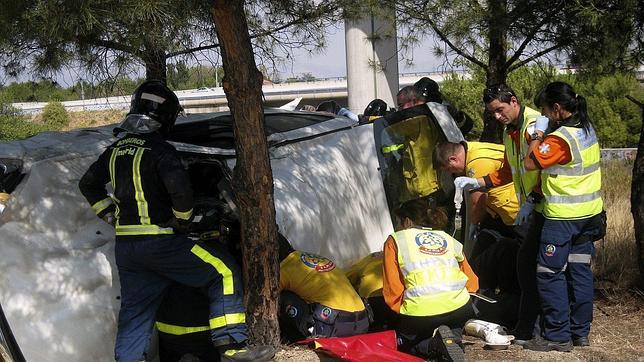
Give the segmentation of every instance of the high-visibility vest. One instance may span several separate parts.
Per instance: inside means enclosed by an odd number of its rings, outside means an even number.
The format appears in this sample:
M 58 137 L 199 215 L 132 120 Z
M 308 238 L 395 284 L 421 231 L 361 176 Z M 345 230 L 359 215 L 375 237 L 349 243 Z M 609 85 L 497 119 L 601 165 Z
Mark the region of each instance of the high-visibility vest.
M 600 191 L 601 187 L 600 149 L 595 131 L 591 128 L 587 131 L 583 128 L 561 126 L 549 135 L 556 136 L 562 139 L 568 144 L 571 154 L 571 161 L 564 165 L 557 165 L 541 170 L 542 188 L 545 200 L 543 213 L 545 217 L 552 219 L 580 219 L 589 217 L 599 214 L 603 208 L 603 202 Z
M 524 107 L 522 120 L 520 119 L 519 145 L 518 149 L 508 132 L 506 127 L 504 131 L 504 141 L 506 157 L 511 168 L 513 181 L 516 195 L 520 206 L 525 203 L 528 196 L 538 182 L 539 176 L 539 171 L 535 170 L 526 172 L 524 164 L 524 159 L 529 151 L 529 146 L 524 139 L 526 132 L 531 135 L 534 131 L 534 127 L 536 120 L 540 113 L 528 107 Z
M 459 242 L 444 232 L 436 231 L 426 228 L 412 228 L 396 232 L 392 236 L 397 246 L 399 267 L 402 274 L 405 288 L 399 314 L 414 316 L 430 316 L 442 314 L 456 310 L 466 304 L 470 297 L 468 291 L 465 286 L 468 278 L 460 269 L 459 262 L 464 260 L 463 247 Z

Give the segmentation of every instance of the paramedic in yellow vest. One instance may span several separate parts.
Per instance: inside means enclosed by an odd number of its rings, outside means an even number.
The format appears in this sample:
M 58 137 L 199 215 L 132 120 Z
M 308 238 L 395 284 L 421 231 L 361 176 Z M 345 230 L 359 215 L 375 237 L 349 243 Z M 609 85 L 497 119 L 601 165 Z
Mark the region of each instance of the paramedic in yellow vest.
M 515 337 L 514 343 L 522 344 L 534 337 L 535 325 L 540 310 L 536 282 L 536 257 L 538 250 L 540 230 L 543 224 L 543 217 L 541 213 L 541 195 L 539 187 L 539 170 L 528 171 L 524 169 L 523 160 L 528 153 L 531 134 L 534 132 L 535 122 L 540 113 L 526 106 L 522 106 L 514 90 L 505 84 L 488 86 L 483 93 L 483 100 L 487 109 L 497 121 L 504 125 L 503 139 L 505 148 L 504 162 L 501 168 L 481 178 L 459 177 L 454 182 L 463 189 L 467 186 L 474 188 L 483 187 L 490 188 L 510 183 L 514 184 L 515 191 L 520 208 L 514 223 L 522 226 L 514 230 L 519 234 L 521 243 L 517 257 L 517 275 L 521 289 L 521 299 L 517 324 L 511 332 Z M 527 222 L 531 215 L 531 222 Z
M 544 196 L 543 213 L 545 220 L 541 235 L 537 263 L 537 284 L 541 301 L 543 321 L 543 339 L 535 339 L 525 344 L 524 348 L 540 351 L 570 351 L 574 346 L 587 346 L 593 307 L 593 277 L 591 269 L 591 258 L 594 253 L 593 241 L 601 234 L 601 216 L 603 209 L 601 194 L 600 150 L 597 137 L 588 116 L 584 97 L 575 93 L 571 86 L 562 82 L 554 82 L 547 85 L 536 97 L 535 104 L 540 105 L 544 117 L 538 118 L 529 154 L 525 158 L 525 169 L 530 170 L 541 170 L 541 188 Z
M 393 312 L 387 305 L 384 300 L 382 292 L 383 288 L 383 254 L 381 250 L 370 254 L 366 256 L 353 265 L 347 270 L 346 275 L 352 285 L 362 299 L 366 301 L 367 306 L 370 310 L 371 315 L 371 321 L 369 331 L 381 331 L 394 328 L 397 318 L 397 313 Z
M 471 269 L 463 253 L 463 245 L 440 229 L 447 225 L 447 214 L 444 210 L 433 205 L 428 209 L 426 203 L 418 199 L 405 203 L 396 213 L 398 218 L 397 231 L 388 237 L 384 244 L 383 281 L 383 295 L 388 306 L 400 315 L 396 331 L 400 350 L 425 358 L 438 358 L 442 356 L 450 360 L 463 360 L 464 356 L 460 344 L 463 327 L 466 321 L 474 316 L 474 312 L 469 293 L 478 291 L 478 279 Z
M 280 235 L 279 239 L 280 275 L 280 296 L 279 319 L 283 340 L 288 343 L 311 337 L 339 337 L 350 336 L 367 332 L 369 327 L 369 318 L 368 313 L 362 300 L 351 285 L 344 272 L 329 259 L 309 253 L 294 250 L 286 239 Z
M 453 174 L 455 176 L 482 177 L 496 171 L 504 165 L 504 145 L 482 142 L 465 142 L 457 143 L 445 142 L 438 145 L 434 153 L 434 161 L 435 167 Z M 512 182 L 485 190 L 481 189 L 472 190 L 469 194 L 471 208 L 467 209 L 469 214 L 468 220 L 472 224 L 470 229 L 473 234 L 477 229 L 489 229 L 497 231 L 502 235 L 508 237 L 514 237 L 513 225 L 518 211 L 518 203 Z M 474 239 L 474 235 L 470 235 L 470 240 Z

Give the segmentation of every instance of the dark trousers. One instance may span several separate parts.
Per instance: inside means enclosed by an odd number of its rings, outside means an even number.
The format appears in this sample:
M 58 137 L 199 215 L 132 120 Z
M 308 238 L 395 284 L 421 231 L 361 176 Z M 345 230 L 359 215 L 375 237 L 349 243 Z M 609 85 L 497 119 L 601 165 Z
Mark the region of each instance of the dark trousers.
M 290 291 L 282 291 L 280 294 L 280 307 L 278 316 L 282 338 L 286 343 L 290 343 L 304 339 L 312 336 L 319 337 L 343 337 L 366 333 L 369 327 L 369 319 L 367 310 L 356 312 L 349 312 L 338 310 L 316 303 L 309 304 L 296 294 Z
M 369 332 L 377 332 L 395 328 L 397 324 L 399 314 L 393 311 L 386 303 L 383 296 L 368 297 L 366 303 L 370 309 L 372 314 L 372 320 L 369 327 Z
M 593 277 L 591 269 L 591 258 L 594 253 L 594 244 L 589 240 L 579 243 L 572 242 L 582 233 L 589 219 L 577 220 L 557 220 L 545 219 L 537 261 L 537 284 L 541 301 L 543 321 L 543 336 L 549 340 L 563 342 L 569 341 L 573 337 L 587 337 L 589 333 L 593 306 Z
M 139 361 L 145 358 L 145 352 L 148 347 L 157 310 L 169 285 L 174 281 L 189 286 L 207 288 L 210 305 L 210 323 L 212 340 L 216 344 L 225 344 L 247 340 L 247 330 L 243 318 L 244 312 L 242 282 L 240 270 L 225 250 L 204 245 L 196 245 L 193 241 L 182 235 L 149 236 L 135 241 L 116 240 L 115 253 L 121 285 L 121 308 L 119 314 L 114 358 L 118 361 Z
M 399 349 L 401 351 L 425 358 L 430 358 L 436 356 L 439 352 L 433 338 L 434 330 L 440 326 L 445 325 L 449 327 L 459 341 L 462 337 L 462 331 L 465 324 L 469 319 L 474 318 L 474 312 L 471 301 L 468 301 L 465 305 L 451 312 L 439 315 L 431 316 L 414 316 L 400 315 L 396 331 L 398 339 Z
M 518 320 L 514 330 L 515 336 L 519 339 L 528 339 L 532 338 L 534 334 L 535 324 L 540 312 L 539 295 L 536 282 L 536 258 L 539 248 L 539 242 L 544 222 L 544 218 L 542 214 L 538 212 L 533 212 L 528 223 L 523 230 L 517 232 L 521 236 L 522 241 L 517 254 L 517 275 L 519 284 L 521 291 Z
M 514 225 L 506 225 L 503 221 L 501 217 L 494 217 L 487 213 L 484 217 L 479 223 L 479 230 L 487 229 L 496 231 L 504 237 L 513 238 L 516 236 L 514 230 Z

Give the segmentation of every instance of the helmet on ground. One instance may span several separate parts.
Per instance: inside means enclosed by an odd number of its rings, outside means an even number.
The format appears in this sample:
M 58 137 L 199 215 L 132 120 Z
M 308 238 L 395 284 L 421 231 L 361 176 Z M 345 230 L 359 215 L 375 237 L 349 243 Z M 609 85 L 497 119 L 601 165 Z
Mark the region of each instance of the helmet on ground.
M 133 133 L 150 133 L 158 131 L 166 138 L 175 122 L 177 117 L 182 110 L 178 99 L 174 92 L 167 87 L 164 83 L 158 80 L 148 80 L 141 84 L 132 95 L 130 109 L 126 117 L 123 121 L 114 131 L 116 133 L 123 131 Z
M 363 113 L 363 116 L 368 116 L 366 117 L 373 116 L 383 116 L 387 113 L 388 107 L 385 101 L 384 101 L 380 99 L 374 99 L 368 104 Z
M 426 102 L 431 102 L 442 103 L 442 97 L 440 93 L 438 84 L 433 80 L 427 77 L 423 77 L 413 85 L 417 90 L 420 96 L 422 96 Z

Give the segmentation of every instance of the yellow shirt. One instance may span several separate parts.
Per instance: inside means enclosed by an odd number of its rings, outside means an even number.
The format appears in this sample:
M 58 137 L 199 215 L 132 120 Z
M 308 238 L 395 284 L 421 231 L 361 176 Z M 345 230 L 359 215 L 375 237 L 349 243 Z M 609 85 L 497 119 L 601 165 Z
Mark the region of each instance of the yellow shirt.
M 362 298 L 366 298 L 374 296 L 382 296 L 383 280 L 383 259 L 382 252 L 375 252 L 368 255 L 355 264 L 347 271 L 346 276 Z
M 499 169 L 503 166 L 504 156 L 504 145 L 481 142 L 467 142 L 466 163 L 465 170 L 468 177 L 478 178 L 489 174 Z M 513 183 L 512 183 L 488 189 L 487 203 L 486 201 L 487 212 L 494 217 L 501 217 L 502 221 L 507 225 L 512 225 L 517 215 L 519 206 Z
M 323 257 L 298 251 L 294 251 L 285 258 L 280 264 L 280 289 L 293 292 L 309 303 L 319 303 L 334 309 L 350 312 L 364 311 L 365 306 L 342 270 L 337 267 L 332 261 Z

